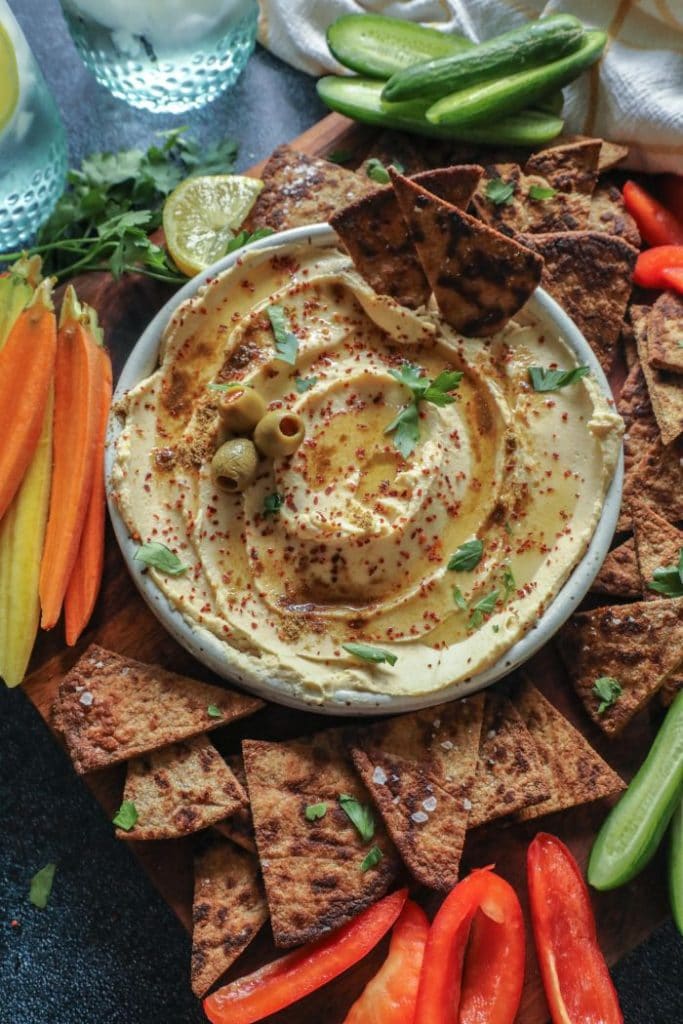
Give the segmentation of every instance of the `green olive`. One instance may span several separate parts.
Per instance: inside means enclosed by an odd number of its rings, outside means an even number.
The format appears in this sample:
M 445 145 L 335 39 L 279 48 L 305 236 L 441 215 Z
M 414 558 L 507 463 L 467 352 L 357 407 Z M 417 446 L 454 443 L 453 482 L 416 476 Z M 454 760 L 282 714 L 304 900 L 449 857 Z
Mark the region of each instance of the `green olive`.
M 266 404 L 262 396 L 252 388 L 246 387 L 233 387 L 223 393 L 220 398 L 218 405 L 220 414 L 225 428 L 232 433 L 250 433 L 265 414 L 266 410 Z
M 254 433 L 254 441 L 259 450 L 266 456 L 274 457 L 290 455 L 298 448 L 302 441 L 305 433 L 303 421 L 298 414 L 284 410 L 276 410 L 266 413 L 256 426 Z
M 222 444 L 214 454 L 211 465 L 214 482 L 222 490 L 228 493 L 235 493 L 242 492 L 255 479 L 258 463 L 258 454 L 252 441 L 244 438 L 234 438 Z

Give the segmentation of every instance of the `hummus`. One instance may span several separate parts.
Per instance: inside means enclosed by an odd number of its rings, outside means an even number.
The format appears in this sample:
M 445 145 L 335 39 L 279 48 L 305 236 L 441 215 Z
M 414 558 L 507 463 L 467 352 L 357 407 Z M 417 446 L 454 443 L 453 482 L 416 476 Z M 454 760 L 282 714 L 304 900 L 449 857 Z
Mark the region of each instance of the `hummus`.
M 617 462 L 623 425 L 589 375 L 552 393 L 533 390 L 528 375 L 530 366 L 573 368 L 577 363 L 564 341 L 541 331 L 528 313 L 486 341 L 461 337 L 431 309 L 414 312 L 372 292 L 337 248 L 289 247 L 250 253 L 178 309 L 163 338 L 160 367 L 125 396 L 118 409 L 123 421 L 109 488 L 134 539 L 164 543 L 189 569 L 177 576 L 150 569 L 151 576 L 173 606 L 194 626 L 211 632 L 228 647 L 235 675 L 246 681 L 284 681 L 297 696 L 319 701 L 342 690 L 412 695 L 434 693 L 491 665 L 535 623 L 587 549 Z M 297 412 L 305 422 L 305 439 L 293 456 L 265 460 L 243 494 L 223 494 L 212 481 L 211 458 L 223 439 L 214 383 L 239 381 L 255 387 L 271 408 Z M 464 371 L 452 404 L 418 403 L 419 440 L 404 459 L 388 427 L 412 395 L 391 373 L 408 361 L 432 379 L 445 370 Z M 280 304 L 299 343 L 295 367 L 278 358 L 266 306 Z M 454 553 L 474 539 L 481 541 L 481 558 L 470 568 L 449 568 Z M 370 662 L 343 648 L 348 643 L 366 644 L 389 653 L 394 664 Z

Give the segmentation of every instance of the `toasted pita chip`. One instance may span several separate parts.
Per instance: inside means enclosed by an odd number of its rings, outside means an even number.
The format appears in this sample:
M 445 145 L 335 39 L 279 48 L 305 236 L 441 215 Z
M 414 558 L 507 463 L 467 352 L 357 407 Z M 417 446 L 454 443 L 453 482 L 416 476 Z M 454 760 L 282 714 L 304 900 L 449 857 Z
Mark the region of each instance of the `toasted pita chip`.
M 417 880 L 431 889 L 449 890 L 457 881 L 459 864 L 472 805 L 471 795 L 478 755 L 484 704 L 483 694 L 384 721 L 362 734 L 352 751 L 354 762 L 378 809 L 406 865 Z
M 642 495 L 664 519 L 670 522 L 679 522 L 683 520 L 683 445 L 680 440 L 669 446 L 664 446 L 658 436 L 653 439 L 645 421 L 638 420 L 628 430 L 629 448 L 633 449 L 638 443 L 638 439 L 643 438 L 638 459 L 632 449 L 630 456 L 632 460 L 625 472 L 622 503 L 622 515 L 618 524 L 618 530 L 630 529 L 630 502 L 635 495 Z
M 673 292 L 664 292 L 658 298 L 651 309 L 648 325 L 648 352 L 650 365 L 657 369 L 683 375 L 683 297 Z
M 642 241 L 635 221 L 626 209 L 619 189 L 606 181 L 597 185 L 590 201 L 590 209 L 587 226 L 589 230 L 601 232 L 620 237 L 638 249 Z
M 593 349 L 606 372 L 611 369 L 631 290 L 631 277 L 638 253 L 636 249 L 621 239 L 595 232 L 562 232 L 521 236 L 521 241 L 540 254 L 544 261 L 542 284 L 576 323 Z
M 582 735 L 529 681 L 525 681 L 513 697 L 513 701 L 533 739 L 539 755 L 546 786 L 550 794 L 547 799 L 522 810 L 515 815 L 517 820 L 526 821 L 616 794 L 626 789 L 624 782 L 597 753 Z
M 634 364 L 638 363 L 638 355 L 634 332 L 631 324 L 624 322 L 620 337 L 620 343 L 622 348 L 627 369 L 630 371 Z
M 76 771 L 81 774 L 104 767 L 213 729 L 250 715 L 264 706 L 262 701 L 224 688 L 208 684 L 115 654 L 96 645 L 91 645 L 61 683 L 53 712 L 54 724 L 63 734 Z M 222 714 L 218 717 L 209 716 L 207 708 L 214 704 Z
M 485 710 L 475 777 L 471 795 L 472 808 L 468 822 L 468 828 L 473 828 L 549 799 L 551 795 L 536 745 L 521 716 L 509 699 L 501 694 L 489 691 L 486 696 Z
M 664 708 L 668 708 L 683 687 L 683 674 L 680 669 L 666 678 L 659 692 L 660 702 Z
M 413 181 L 433 195 L 456 207 L 466 210 L 482 177 L 484 170 L 479 164 L 463 164 L 423 171 L 412 176 Z M 397 209 L 399 217 L 401 212 Z
M 446 320 L 460 332 L 473 336 L 487 336 L 501 329 L 524 304 L 535 289 L 540 280 L 542 260 L 523 246 L 495 231 L 455 207 L 432 195 L 417 184 L 389 169 L 401 209 L 440 310 Z
M 116 829 L 117 838 L 128 840 L 156 840 L 182 837 L 210 826 L 248 804 L 246 793 L 206 735 L 200 735 L 129 760 L 123 799 L 134 803 L 138 816 L 136 824 L 128 831 Z
M 666 445 L 675 441 L 683 432 L 683 382 L 678 374 L 673 374 L 654 368 L 650 364 L 649 341 L 649 317 L 638 317 L 634 324 L 634 330 L 640 361 L 647 385 L 653 411 L 659 427 L 662 441 Z
M 642 597 L 643 593 L 643 586 L 639 571 L 633 537 L 612 550 L 605 559 L 599 572 L 590 588 L 591 592 L 617 597 L 629 597 L 633 598 Z
M 367 808 L 371 800 L 351 765 L 348 739 L 342 730 L 331 730 L 285 744 L 244 740 L 243 754 L 256 838 L 276 946 L 291 947 L 311 940 L 345 923 L 387 892 L 398 870 L 398 858 L 379 818 L 376 822 L 373 836 L 365 843 L 338 801 L 345 794 Z M 375 844 L 383 854 L 377 865 L 362 870 L 364 860 Z M 325 804 L 324 816 L 312 821 L 306 818 L 307 807 Z
M 239 850 L 227 841 L 217 840 L 195 858 L 194 871 L 193 930 L 191 964 L 192 991 L 200 999 L 231 965 L 250 943 L 268 918 L 268 909 L 258 871 L 258 861 L 254 856 Z
M 376 189 L 376 184 L 371 180 L 328 161 L 308 156 L 284 145 L 277 148 L 266 163 L 262 175 L 264 186 L 247 219 L 246 226 L 250 231 L 266 227 L 279 231 L 284 229 L 326 221 L 341 207 L 345 206 L 361 196 Z
M 473 205 L 477 215 L 488 225 L 513 236 L 520 233 L 541 233 L 580 230 L 587 226 L 591 203 L 590 195 L 577 191 L 565 191 L 555 188 L 555 194 L 545 198 L 534 198 L 539 189 L 554 189 L 542 175 L 525 175 L 517 164 L 493 164 L 486 166 L 484 178 L 480 183 L 473 198 Z M 497 202 L 490 195 L 493 184 L 498 182 L 510 186 L 515 190 L 506 201 Z
M 376 292 L 394 297 L 400 304 L 417 309 L 427 302 L 431 289 L 401 214 L 396 195 L 390 185 L 358 200 L 332 217 L 330 223 L 341 237 L 357 269 Z M 424 187 L 456 205 L 467 206 L 481 173 L 480 167 L 456 167 L 419 175 L 415 180 L 424 180 Z
M 214 827 L 219 833 L 249 852 L 257 853 L 252 816 L 247 797 L 247 806 L 241 807 L 225 820 L 216 823 Z M 246 793 L 247 786 L 246 775 L 241 755 L 227 756 L 227 764 Z
M 665 678 L 683 662 L 683 598 L 663 599 L 606 607 L 575 614 L 558 634 L 559 648 L 573 685 L 588 714 L 608 735 L 617 735 L 662 685 Z M 599 713 L 601 698 L 593 691 L 596 680 L 603 677 L 615 678 L 622 690 L 613 704 Z
M 363 162 L 358 169 L 359 175 L 367 175 L 367 166 L 370 160 L 379 160 L 385 168 L 391 165 L 395 166 L 397 170 L 409 176 L 428 169 L 430 165 L 423 153 L 418 147 L 413 137 L 401 132 L 390 130 L 384 130 L 376 137 Z
M 556 149 L 586 142 L 600 143 L 600 150 L 597 167 L 598 173 L 602 174 L 612 169 L 624 160 L 628 155 L 629 150 L 627 146 L 577 134 L 565 134 L 545 144 L 539 152 Z
M 582 140 L 554 146 L 541 150 L 529 158 L 524 168 L 525 173 L 529 175 L 539 175 L 546 179 L 551 186 L 563 192 L 576 192 L 591 197 L 597 182 L 599 161 L 602 147 L 602 139 L 584 139 Z
M 683 531 L 668 523 L 640 496 L 634 496 L 631 502 L 631 511 L 634 530 L 634 538 L 640 572 L 644 585 L 644 596 L 646 600 L 656 600 L 662 596 L 648 587 L 652 581 L 655 570 L 659 568 L 678 564 L 683 544 Z

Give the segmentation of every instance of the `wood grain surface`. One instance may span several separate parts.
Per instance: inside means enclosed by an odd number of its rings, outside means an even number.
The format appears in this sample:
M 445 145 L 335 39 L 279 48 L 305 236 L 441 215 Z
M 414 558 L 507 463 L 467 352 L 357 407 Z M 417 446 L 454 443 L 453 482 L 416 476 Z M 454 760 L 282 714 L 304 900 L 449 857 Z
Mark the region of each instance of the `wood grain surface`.
M 108 527 L 103 587 L 89 629 L 76 648 L 66 648 L 61 625 L 50 633 L 40 635 L 24 690 L 51 729 L 51 708 L 60 679 L 91 642 L 210 681 L 213 676 L 168 636 L 139 596 L 127 572 L 113 534 Z M 461 870 L 492 863 L 517 889 L 526 911 L 525 855 L 528 842 L 539 829 L 561 836 L 584 866 L 595 833 L 605 816 L 606 806 L 600 803 L 547 817 L 523 826 L 492 825 L 468 834 Z M 141 277 L 126 277 L 117 283 L 107 274 L 93 273 L 76 281 L 79 296 L 96 307 L 104 326 L 117 377 L 141 331 L 173 291 Z M 592 893 L 601 942 L 609 962 L 613 963 L 647 937 L 667 915 L 664 864 L 657 858 L 647 871 L 629 885 L 613 893 Z M 606 741 L 590 723 L 571 693 L 552 643 L 527 664 L 528 674 L 544 693 L 566 714 L 616 770 L 629 779 L 643 758 L 655 733 L 648 711 L 641 713 L 617 741 Z M 188 929 L 191 923 L 193 837 L 177 841 L 130 843 L 150 879 Z M 350 1005 L 385 956 L 386 941 L 364 961 L 332 984 L 269 1020 L 280 1024 L 341 1023 Z M 288 738 L 335 724 L 335 719 L 270 705 L 254 717 L 212 734 L 212 739 L 223 753 L 238 751 L 241 738 Z M 361 159 L 375 133 L 333 113 L 304 133 L 292 144 L 310 155 L 325 155 L 335 149 L 353 149 Z M 545 1024 L 548 1017 L 533 950 L 529 945 L 526 982 L 518 1024 Z M 121 801 L 124 772 L 122 767 L 89 774 L 84 779 L 111 818 Z M 237 977 L 277 956 L 267 926 L 225 978 Z M 415 895 L 430 913 L 440 902 L 430 893 L 417 889 Z M 262 164 L 248 172 L 257 176 Z

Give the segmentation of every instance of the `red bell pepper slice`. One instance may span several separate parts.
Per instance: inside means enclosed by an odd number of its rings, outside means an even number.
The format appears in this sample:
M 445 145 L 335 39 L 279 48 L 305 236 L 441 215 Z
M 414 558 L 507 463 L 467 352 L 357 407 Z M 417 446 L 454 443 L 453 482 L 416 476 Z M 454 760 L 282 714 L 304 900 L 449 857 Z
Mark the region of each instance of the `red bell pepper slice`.
M 429 928 L 429 922 L 425 913 L 417 904 L 408 899 L 394 927 L 387 958 L 378 972 L 369 982 L 361 995 L 351 1008 L 343 1024 L 413 1024 L 420 975 Z
M 421 976 L 414 1024 L 512 1024 L 519 1008 L 524 978 L 525 950 L 523 917 L 519 901 L 512 887 L 489 868 L 474 871 L 451 891 L 436 915 L 429 934 Z
M 658 177 L 657 182 L 657 187 L 658 193 L 663 203 L 678 219 L 683 224 L 683 176 L 674 174 L 666 174 Z
M 387 896 L 329 935 L 273 962 L 251 974 L 225 986 L 205 999 L 203 1005 L 206 1015 L 213 1024 L 253 1024 L 303 998 L 333 979 L 364 957 L 383 937 L 399 917 L 407 898 L 407 890 L 403 889 Z
M 662 270 L 661 274 L 664 284 L 678 292 L 683 293 L 683 267 L 669 267 Z
M 646 191 L 633 181 L 627 181 L 623 188 L 623 197 L 626 208 L 635 220 L 641 235 L 645 241 L 652 246 L 671 245 L 683 245 L 683 225 L 675 215 Z
M 605 960 L 598 944 L 595 921 L 587 888 L 578 865 L 567 847 L 557 837 L 539 832 L 530 845 L 527 854 L 527 877 L 535 944 L 545 992 L 553 1024 L 623 1024 L 623 1018 Z
M 673 268 L 683 268 L 683 245 L 666 245 L 655 247 L 640 253 L 637 259 L 633 277 L 635 283 L 647 288 L 664 288 L 668 285 L 661 272 Z

